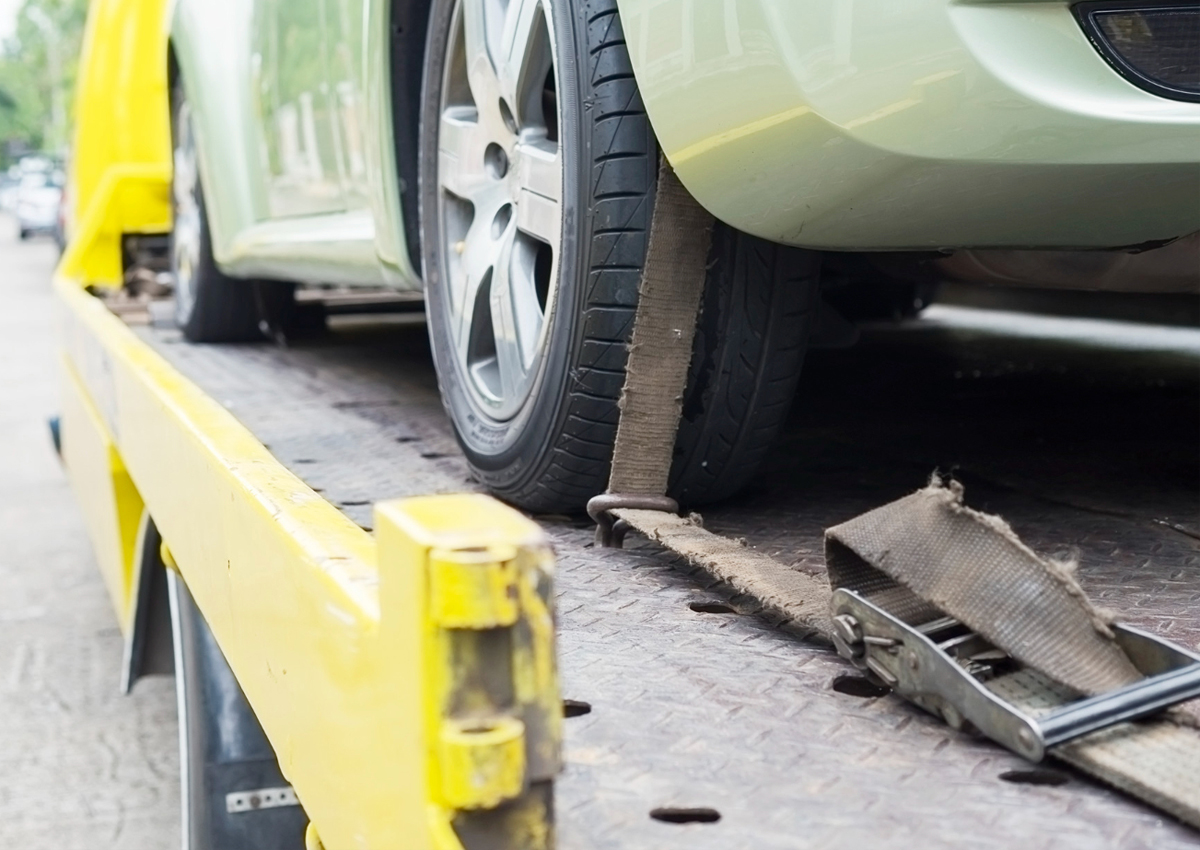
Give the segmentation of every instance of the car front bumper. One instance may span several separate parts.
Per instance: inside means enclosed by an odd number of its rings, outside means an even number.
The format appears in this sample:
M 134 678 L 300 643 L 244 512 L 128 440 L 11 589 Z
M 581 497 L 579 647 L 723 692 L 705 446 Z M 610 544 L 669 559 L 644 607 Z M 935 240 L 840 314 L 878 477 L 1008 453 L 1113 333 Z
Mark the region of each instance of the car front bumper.
M 1142 245 L 1200 230 L 1200 104 L 1166 99 L 1136 87 L 1114 71 L 1093 47 L 1067 3 L 976 0 L 749 0 L 697 3 L 686 0 L 620 0 L 623 24 L 646 106 L 664 151 L 688 189 L 721 220 L 765 238 L 808 247 L 847 250 L 922 250 L 963 247 L 1091 248 Z

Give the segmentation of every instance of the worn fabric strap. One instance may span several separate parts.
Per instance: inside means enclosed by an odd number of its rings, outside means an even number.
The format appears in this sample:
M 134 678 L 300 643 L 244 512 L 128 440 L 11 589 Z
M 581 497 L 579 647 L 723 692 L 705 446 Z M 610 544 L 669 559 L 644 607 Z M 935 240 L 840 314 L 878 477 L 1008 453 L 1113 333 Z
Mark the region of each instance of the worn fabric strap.
M 1000 518 L 979 513 L 962 504 L 961 487 L 932 485 L 826 531 L 826 559 L 831 586 L 855 590 L 867 596 L 898 583 L 925 602 L 959 620 L 1016 659 L 1081 692 L 1091 694 L 1112 690 L 1142 678 L 1117 644 L 1109 627 L 1066 567 L 1037 556 Z
M 817 578 L 784 565 L 768 555 L 756 551 L 734 540 L 705 530 L 696 517 L 681 517 L 659 511 L 616 509 L 614 513 L 644 535 L 733 587 L 737 592 L 749 595 L 756 599 L 768 613 L 783 617 L 794 627 L 816 633 L 827 638 L 831 634 L 829 586 L 823 578 Z
M 682 185 L 665 158 L 661 158 L 647 253 L 639 289 L 639 301 L 630 345 L 608 492 L 632 495 L 662 495 L 666 492 L 690 361 L 700 301 L 706 277 L 706 265 L 714 219 Z
M 1072 701 L 1078 694 L 1106 692 L 1141 677 L 1115 642 L 1104 617 L 1092 605 L 1066 566 L 1041 558 L 1021 542 L 1003 520 L 965 508 L 960 487 L 935 485 L 827 530 L 826 557 L 832 586 L 853 588 L 916 623 L 936 610 L 953 616 L 1026 665 L 1027 669 L 995 679 L 987 685 L 1015 706 L 1036 716 Z M 664 159 L 660 168 L 649 242 L 630 348 L 608 492 L 659 497 L 667 488 L 714 219 L 693 200 Z M 1175 715 L 1149 721 L 1120 724 L 1051 749 L 1050 754 L 1200 829 L 1200 734 Z M 705 531 L 697 520 L 658 511 L 618 508 L 612 512 L 637 530 L 796 625 L 829 636 L 830 586 L 725 537 Z
M 921 606 L 928 604 L 963 623 L 1032 669 L 993 680 L 987 686 L 1017 707 L 1036 716 L 1076 699 L 1080 693 L 1093 694 L 1121 687 L 1142 677 L 1116 643 L 1103 615 L 1093 607 L 1067 566 L 1042 558 L 1025 546 L 1003 520 L 964 507 L 961 487 L 933 485 L 826 531 L 826 558 L 832 586 L 854 589 L 902 616 L 922 617 Z M 1050 754 L 1193 825 L 1200 829 L 1200 735 L 1181 714 L 1168 713 L 1155 720 L 1117 725 L 1050 749 Z

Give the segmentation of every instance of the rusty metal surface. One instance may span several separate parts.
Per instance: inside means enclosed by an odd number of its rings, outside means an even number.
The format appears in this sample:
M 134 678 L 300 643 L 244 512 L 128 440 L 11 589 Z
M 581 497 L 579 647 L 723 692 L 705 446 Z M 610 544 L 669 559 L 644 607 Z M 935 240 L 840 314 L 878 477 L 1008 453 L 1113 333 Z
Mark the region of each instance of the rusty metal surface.
M 566 848 L 806 848 L 810 847 L 1169 848 L 1196 846 L 1197 835 L 1139 804 L 1064 770 L 1062 785 L 1013 784 L 999 776 L 1029 767 L 998 747 L 954 732 L 893 696 L 861 697 L 832 690 L 834 678 L 850 672 L 836 657 L 756 615 L 751 601 L 728 597 L 706 578 L 646 544 L 621 552 L 595 550 L 584 518 L 542 516 L 558 550 L 563 696 L 591 704 L 591 712 L 567 721 L 567 769 L 558 786 L 560 845 Z M 960 476 L 972 506 L 1004 514 L 1034 547 L 1053 553 L 1076 552 L 1088 590 L 1132 622 L 1196 648 L 1200 637 L 1200 356 L 1177 339 L 1116 347 L 1104 336 L 1066 340 L 1051 326 L 1039 337 L 978 328 L 975 314 L 936 309 L 925 322 L 870 330 L 855 350 L 812 354 L 789 429 L 753 491 L 733 503 L 704 510 L 708 524 L 807 570 L 819 572 L 822 528 L 917 488 L 935 467 Z M 260 436 L 281 460 L 361 524 L 369 524 L 370 502 L 384 497 L 475 488 L 438 401 L 423 328 L 408 319 L 337 321 L 330 335 L 290 346 L 185 346 L 172 329 L 144 328 L 144 336 Z M 663 807 L 712 807 L 720 821 L 682 825 L 651 820 L 650 810 Z

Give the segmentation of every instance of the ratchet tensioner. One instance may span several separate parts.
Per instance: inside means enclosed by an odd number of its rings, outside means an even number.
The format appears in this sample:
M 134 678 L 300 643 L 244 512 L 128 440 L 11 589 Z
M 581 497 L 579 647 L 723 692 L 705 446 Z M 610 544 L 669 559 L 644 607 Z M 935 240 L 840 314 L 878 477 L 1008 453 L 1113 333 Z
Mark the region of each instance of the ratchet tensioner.
M 944 615 L 915 625 L 904 621 L 852 589 L 839 588 L 831 599 L 835 644 L 839 654 L 900 695 L 943 719 L 955 729 L 972 728 L 1031 761 L 1041 761 L 1047 749 L 1112 725 L 1144 717 L 1200 695 L 1200 656 L 1128 625 L 1113 624 L 1116 641 L 1144 678 L 1119 689 L 1086 698 L 1030 670 L 955 619 Z M 1036 708 L 1037 700 L 1026 701 L 1026 708 L 1019 708 L 1002 697 L 1001 679 L 1024 671 L 1033 674 L 1025 679 L 1050 696 L 1044 709 Z

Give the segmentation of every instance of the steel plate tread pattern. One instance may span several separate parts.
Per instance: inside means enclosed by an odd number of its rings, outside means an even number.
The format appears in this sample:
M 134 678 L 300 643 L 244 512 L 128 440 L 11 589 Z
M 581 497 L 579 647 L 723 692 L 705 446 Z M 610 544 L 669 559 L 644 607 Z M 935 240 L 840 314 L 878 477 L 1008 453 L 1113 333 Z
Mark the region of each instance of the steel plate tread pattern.
M 556 547 L 562 694 L 591 708 L 566 721 L 566 769 L 556 788 L 559 847 L 634 850 L 772 848 L 1177 848 L 1197 846 L 1196 833 L 1075 773 L 1036 769 L 990 742 L 955 732 L 898 698 L 836 679 L 853 673 L 828 648 L 805 641 L 701 573 L 652 545 L 631 540 L 627 551 L 595 550 L 586 517 L 540 516 Z M 1160 353 L 1140 365 L 1127 353 L 1096 388 L 1077 378 L 1104 368 L 1107 355 L 1030 344 L 1029 364 L 1012 365 L 1009 340 L 964 335 L 928 322 L 865 333 L 861 349 L 815 355 L 800 390 L 807 403 L 797 411 L 754 492 L 706 515 L 708 526 L 816 575 L 824 528 L 920 487 L 934 466 L 956 467 L 970 504 L 1004 514 L 1035 549 L 1071 548 L 1080 559 L 1082 583 L 1100 603 L 1121 610 L 1129 621 L 1194 648 L 1200 639 L 1200 540 L 1191 535 L 1197 513 L 1193 442 L 1199 420 L 1196 359 Z M 168 327 L 139 327 L 140 335 L 253 431 L 281 462 L 366 528 L 373 500 L 476 489 L 440 406 L 422 324 L 376 319 L 337 322 L 323 339 L 291 345 L 191 346 Z M 1091 420 L 1090 399 L 1115 392 L 1137 404 L 1160 438 L 1130 463 L 1114 452 L 1131 433 L 1092 433 L 1115 459 L 1090 472 L 1076 451 L 1058 452 L 1056 440 L 1080 441 L 1079 420 Z M 651 809 L 714 809 L 720 820 L 679 824 L 650 818 Z M 946 428 L 931 400 L 962 403 Z M 886 410 L 890 428 L 881 437 L 864 409 Z M 1023 418 L 1010 396 L 1045 403 Z M 1097 487 L 1089 475 L 1122 480 L 1125 491 Z M 1012 771 L 1036 784 L 1002 781 Z

